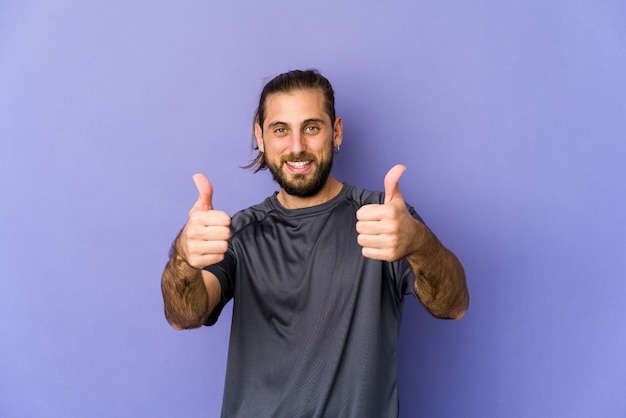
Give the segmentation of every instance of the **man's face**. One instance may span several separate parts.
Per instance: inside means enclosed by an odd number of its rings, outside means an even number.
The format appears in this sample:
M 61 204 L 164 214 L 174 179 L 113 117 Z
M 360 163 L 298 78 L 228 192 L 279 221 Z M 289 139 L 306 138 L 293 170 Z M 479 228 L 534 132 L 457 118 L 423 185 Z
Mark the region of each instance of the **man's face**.
M 300 197 L 314 196 L 323 189 L 331 172 L 333 160 L 333 147 L 340 145 L 342 137 L 342 121 L 337 117 L 333 127 L 329 116 L 325 111 L 323 93 L 317 90 L 298 90 L 287 93 L 277 93 L 267 96 L 265 104 L 265 119 L 262 133 L 259 125 L 254 128 L 259 149 L 263 152 L 268 166 L 274 178 L 287 194 Z

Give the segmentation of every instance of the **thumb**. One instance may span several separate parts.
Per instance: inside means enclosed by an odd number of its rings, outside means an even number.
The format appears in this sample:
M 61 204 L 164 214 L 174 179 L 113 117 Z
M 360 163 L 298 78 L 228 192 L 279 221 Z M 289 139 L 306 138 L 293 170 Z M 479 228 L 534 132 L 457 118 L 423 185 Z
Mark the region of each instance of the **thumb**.
M 212 196 L 213 192 L 212 185 L 204 174 L 198 173 L 193 176 L 193 180 L 197 189 L 199 195 L 197 200 L 193 206 L 192 211 L 200 210 L 207 211 L 213 209 L 212 202 Z
M 404 199 L 399 188 L 399 180 L 406 170 L 406 167 L 402 165 L 396 165 L 389 170 L 384 179 L 385 199 L 384 204 L 390 203 L 391 201 L 399 199 Z

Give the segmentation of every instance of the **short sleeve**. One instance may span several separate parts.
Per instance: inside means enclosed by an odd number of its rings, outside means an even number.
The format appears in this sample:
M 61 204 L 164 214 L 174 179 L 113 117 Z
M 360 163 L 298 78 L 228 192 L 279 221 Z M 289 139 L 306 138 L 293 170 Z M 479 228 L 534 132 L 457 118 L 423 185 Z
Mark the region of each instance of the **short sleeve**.
M 221 301 L 215 308 L 204 325 L 210 326 L 216 323 L 224 306 L 233 298 L 234 280 L 236 269 L 236 256 L 229 245 L 229 249 L 225 255 L 224 259 L 219 263 L 208 266 L 203 269 L 215 275 L 220 283 L 221 287 Z
M 417 297 L 415 286 L 415 278 L 413 270 L 410 265 L 410 264 L 405 258 L 392 263 L 388 263 L 388 272 L 392 279 L 394 287 L 394 293 L 398 301 L 401 301 L 405 295 L 413 295 Z M 407 204 L 407 208 L 410 214 L 417 220 L 422 223 L 424 223 L 422 219 L 412 206 Z

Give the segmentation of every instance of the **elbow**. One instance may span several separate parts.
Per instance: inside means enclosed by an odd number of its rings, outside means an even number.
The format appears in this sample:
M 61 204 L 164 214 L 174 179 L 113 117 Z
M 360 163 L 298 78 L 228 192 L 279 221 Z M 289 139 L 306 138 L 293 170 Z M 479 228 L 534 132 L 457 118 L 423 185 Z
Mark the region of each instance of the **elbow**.
M 178 331 L 199 328 L 202 324 L 203 323 L 191 322 L 175 322 L 168 320 L 168 322 L 172 328 Z
M 454 296 L 448 300 L 449 302 L 446 307 L 445 315 L 442 316 L 442 319 L 458 320 L 463 319 L 469 307 L 470 299 L 464 272 L 461 269 L 461 273 L 459 281 L 461 284 L 453 294 Z
M 434 312 L 432 311 L 430 312 L 432 316 L 438 319 L 449 320 L 458 320 L 463 319 L 466 313 L 466 310 L 458 310 L 460 311 L 444 312 Z
M 178 331 L 190 329 L 194 328 L 191 324 L 178 321 L 171 319 L 166 316 L 166 319 L 169 325 L 174 329 Z
M 168 322 L 173 329 L 179 331 L 187 329 L 183 327 L 177 324 L 176 324 L 169 322 Z
M 448 318 L 446 319 L 455 320 L 459 320 L 463 319 L 465 315 L 467 310 L 465 309 L 462 310 L 457 312 Z
M 452 313 L 452 314 L 449 319 L 455 320 L 459 320 L 464 318 L 467 311 L 469 307 L 469 295 L 466 290 L 463 295 L 462 301 L 458 304 L 456 308 Z
M 463 301 L 460 305 L 456 310 L 452 312 L 452 314 L 449 319 L 455 320 L 459 320 L 464 318 L 469 306 L 469 297 L 466 293 Z
M 434 317 L 439 319 L 454 320 L 458 320 L 463 319 L 468 309 L 469 305 L 469 295 L 466 293 L 464 293 L 462 298 L 457 302 L 447 306 L 445 308 L 441 307 L 438 309 L 431 308 L 429 311 Z
M 176 315 L 169 313 L 166 309 L 165 314 L 166 319 L 170 326 L 176 330 L 186 330 L 198 328 L 202 326 L 206 322 L 207 318 L 190 315 L 186 315 L 180 314 Z
M 177 324 L 171 324 L 170 322 L 171 327 L 175 330 L 179 331 L 188 330 L 192 329 L 199 328 L 199 325 L 193 325 L 185 326 Z

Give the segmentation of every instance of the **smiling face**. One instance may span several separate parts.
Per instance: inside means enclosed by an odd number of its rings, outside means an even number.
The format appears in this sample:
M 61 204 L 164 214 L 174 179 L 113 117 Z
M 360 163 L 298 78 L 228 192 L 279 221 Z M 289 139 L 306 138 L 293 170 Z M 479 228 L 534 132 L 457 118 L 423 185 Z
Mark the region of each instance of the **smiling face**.
M 342 119 L 337 117 L 333 126 L 329 115 L 325 112 L 323 92 L 316 90 L 297 90 L 286 93 L 276 93 L 268 96 L 265 103 L 265 118 L 262 130 L 258 123 L 255 127 L 255 135 L 259 149 L 263 153 L 267 164 L 274 178 L 281 187 L 281 191 L 292 197 L 307 198 L 330 192 L 336 185 L 331 173 L 333 158 L 333 147 L 340 146 L 342 139 Z M 333 184 L 329 184 L 329 179 L 333 179 Z

